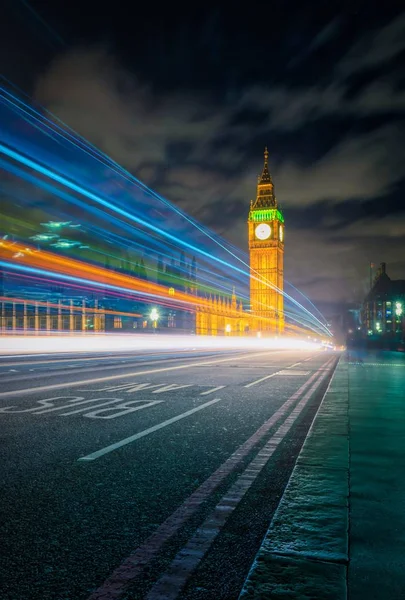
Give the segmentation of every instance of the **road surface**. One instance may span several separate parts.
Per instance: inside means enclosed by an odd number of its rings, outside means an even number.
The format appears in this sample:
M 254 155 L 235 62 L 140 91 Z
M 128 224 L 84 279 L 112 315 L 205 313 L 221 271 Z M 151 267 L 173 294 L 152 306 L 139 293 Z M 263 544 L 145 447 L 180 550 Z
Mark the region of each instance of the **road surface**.
M 299 452 L 339 357 L 336 353 L 309 351 L 214 351 L 208 350 L 99 354 L 16 356 L 2 357 L 0 371 L 0 398 L 2 481 L 0 494 L 2 547 L 0 597 L 4 600 L 156 600 L 161 599 L 236 600 L 286 485 Z

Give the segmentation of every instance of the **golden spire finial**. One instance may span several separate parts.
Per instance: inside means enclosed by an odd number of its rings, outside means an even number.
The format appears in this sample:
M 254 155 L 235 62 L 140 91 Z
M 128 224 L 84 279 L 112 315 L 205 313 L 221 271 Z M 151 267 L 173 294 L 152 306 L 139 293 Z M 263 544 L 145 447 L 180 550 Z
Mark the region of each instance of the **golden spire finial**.
M 256 200 L 250 210 L 265 208 L 277 208 L 277 203 L 275 198 L 272 180 L 268 165 L 268 160 L 269 154 L 267 146 L 265 146 L 264 153 L 264 163 L 262 173 L 258 178 L 257 187 L 257 195 Z
M 264 152 L 264 164 L 261 176 L 259 176 L 258 181 L 258 185 L 272 185 L 271 175 L 270 174 L 268 166 L 268 161 L 269 153 L 266 145 Z

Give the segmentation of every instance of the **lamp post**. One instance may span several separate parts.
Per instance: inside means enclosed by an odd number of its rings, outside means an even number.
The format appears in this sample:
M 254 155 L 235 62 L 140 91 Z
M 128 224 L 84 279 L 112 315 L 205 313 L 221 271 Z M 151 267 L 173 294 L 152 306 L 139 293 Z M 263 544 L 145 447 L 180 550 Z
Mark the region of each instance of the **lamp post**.
M 157 323 L 159 318 L 159 314 L 156 308 L 153 308 L 150 314 L 150 319 L 152 320 L 152 324 L 154 331 L 154 333 L 156 333 Z

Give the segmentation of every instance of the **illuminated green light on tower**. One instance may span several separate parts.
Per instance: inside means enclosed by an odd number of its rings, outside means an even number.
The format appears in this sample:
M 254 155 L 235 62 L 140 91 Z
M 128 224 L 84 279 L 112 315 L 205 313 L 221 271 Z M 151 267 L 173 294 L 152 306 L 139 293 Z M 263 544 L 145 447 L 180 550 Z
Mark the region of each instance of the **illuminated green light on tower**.
M 259 209 L 250 211 L 249 219 L 255 222 L 268 221 L 277 220 L 284 223 L 284 218 L 280 210 L 276 209 Z
M 396 302 L 395 305 L 395 312 L 396 316 L 401 316 L 403 314 L 403 310 L 402 303 L 398 302 Z

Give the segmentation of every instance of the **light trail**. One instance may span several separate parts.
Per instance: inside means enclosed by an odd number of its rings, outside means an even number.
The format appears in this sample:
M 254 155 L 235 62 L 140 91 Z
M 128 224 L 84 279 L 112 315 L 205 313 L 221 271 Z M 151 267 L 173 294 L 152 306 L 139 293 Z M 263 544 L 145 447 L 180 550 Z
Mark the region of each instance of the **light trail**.
M 19 119 L 23 119 L 40 134 L 47 136 L 42 149 L 34 138 L 34 143 L 24 140 L 25 152 L 21 151 L 22 140 L 8 132 L 2 136 L 8 143 L 0 145 L 4 154 L 24 167 L 37 172 L 36 176 L 3 160 L 3 166 L 20 178 L 25 180 L 70 204 L 78 206 L 87 213 L 92 212 L 95 216 L 128 233 L 130 240 L 118 233 L 105 231 L 92 220 L 87 229 L 92 231 L 97 237 L 124 248 L 129 244 L 149 252 L 152 241 L 153 252 L 160 253 L 165 258 L 170 258 L 172 251 L 180 247 L 193 252 L 198 258 L 199 290 L 208 293 L 224 293 L 229 297 L 234 284 L 246 291 L 238 292 L 239 297 L 248 298 L 247 283 L 250 276 L 283 293 L 287 303 L 294 305 L 292 311 L 286 306 L 285 314 L 290 319 L 324 335 L 331 335 L 326 324 L 288 293 L 277 289 L 269 282 L 249 270 L 245 254 L 194 220 L 134 177 L 116 163 L 63 124 L 63 128 L 4 89 L 3 100 Z M 109 198 L 114 199 L 114 204 L 107 200 L 103 192 L 87 189 L 92 185 L 87 176 L 91 172 L 94 182 L 98 174 L 90 164 L 91 171 L 77 156 L 69 163 L 66 150 L 72 158 L 72 148 L 110 170 L 123 181 L 122 185 L 103 172 L 101 182 L 104 187 L 113 185 L 109 192 Z M 153 224 L 151 211 L 159 210 L 156 206 L 149 207 L 151 198 L 181 219 L 174 224 L 174 230 L 182 231 L 185 237 L 168 233 L 167 228 Z M 130 202 L 142 213 L 147 206 L 150 210 L 143 218 L 122 207 L 122 202 Z M 207 242 L 214 244 L 214 250 L 198 240 L 198 244 L 191 242 L 193 228 L 203 235 Z M 50 143 L 56 143 L 63 151 L 51 156 L 61 173 L 50 167 Z M 132 196 L 135 188 L 149 198 L 149 204 Z M 99 258 L 109 255 L 101 248 L 93 251 Z M 85 184 L 77 180 L 80 171 L 87 174 Z M 62 174 L 69 164 L 69 176 Z M 34 149 L 41 162 L 33 158 Z M 229 257 L 225 260 L 221 255 L 222 251 Z M 235 280 L 229 280 L 230 269 Z M 12 150 L 9 143 L 18 145 Z M 62 184 L 70 193 L 61 189 Z M 43 179 L 44 175 L 53 185 Z M 163 213 L 158 219 L 166 218 Z M 129 189 L 123 184 L 131 184 Z M 221 250 L 218 255 L 215 247 Z
M 259 352 L 271 350 L 295 350 L 322 351 L 322 344 L 304 339 L 278 338 L 230 337 L 183 335 L 155 335 L 138 333 L 130 334 L 103 333 L 103 332 L 73 334 L 67 331 L 64 335 L 57 331 L 50 335 L 45 331 L 45 335 L 35 335 L 27 337 L 20 335 L 0 337 L 0 356 L 21 353 L 28 354 L 59 353 L 76 355 L 81 352 L 92 352 L 96 353 L 150 350 L 175 350 L 194 349 L 225 350 L 255 350 Z M 120 379 L 126 375 L 107 376 L 107 379 Z M 8 396 L 7 392 L 2 392 L 0 396 Z M 85 382 L 78 382 L 79 387 Z M 132 376 L 137 376 L 135 372 Z
M 71 259 L 67 259 L 44 251 L 37 252 L 29 248 L 13 243 L 9 243 L 2 241 L 0 247 L 1 254 L 9 253 L 21 250 L 21 253 L 26 252 L 22 258 L 28 258 L 29 265 L 0 261 L 0 267 L 46 276 L 53 275 L 58 279 L 70 281 L 81 284 L 91 284 L 102 289 L 110 289 L 118 291 L 131 292 L 137 297 L 146 298 L 158 303 L 169 307 L 184 308 L 191 310 L 204 309 L 209 311 L 213 303 L 202 298 L 177 291 L 174 299 L 167 295 L 167 288 L 156 284 L 110 272 L 106 270 Z M 227 306 L 227 313 L 228 317 L 243 318 L 242 313 Z M 291 324 L 287 324 L 286 333 L 303 333 L 302 329 Z M 49 262 L 54 269 L 58 269 L 59 272 L 52 272 L 45 270 Z M 272 318 L 267 321 L 273 322 Z

